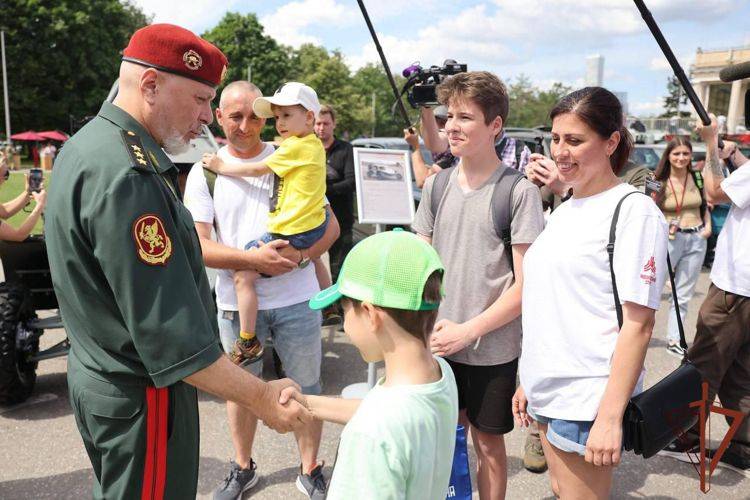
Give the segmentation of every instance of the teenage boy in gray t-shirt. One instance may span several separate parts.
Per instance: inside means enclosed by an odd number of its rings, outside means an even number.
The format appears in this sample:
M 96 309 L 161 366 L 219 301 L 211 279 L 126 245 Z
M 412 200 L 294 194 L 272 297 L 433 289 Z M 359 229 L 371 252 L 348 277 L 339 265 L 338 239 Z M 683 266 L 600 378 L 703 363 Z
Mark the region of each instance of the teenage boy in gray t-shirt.
M 520 320 L 524 254 L 544 227 L 541 199 L 538 188 L 524 178 L 519 181 L 512 192 L 511 235 L 512 249 L 506 249 L 496 232 L 492 214 L 492 199 L 495 183 L 506 168 L 498 158 L 494 148 L 494 139 L 502 129 L 508 113 L 508 99 L 505 85 L 494 75 L 487 72 L 469 72 L 453 76 L 438 87 L 438 99 L 448 106 L 448 121 L 445 128 L 453 155 L 460 158 L 460 164 L 452 171 L 435 215 L 431 209 L 431 198 L 436 175 L 426 181 L 413 229 L 434 246 L 445 265 L 445 298 L 441 304 L 431 343 L 433 353 L 447 358 L 455 374 L 459 393 L 460 423 L 471 429 L 479 464 L 477 475 L 480 498 L 504 498 L 507 480 L 507 462 L 503 435 L 513 430 L 511 402 L 515 389 L 517 362 L 520 352 L 521 324 Z M 513 270 L 508 257 L 509 251 L 513 260 Z

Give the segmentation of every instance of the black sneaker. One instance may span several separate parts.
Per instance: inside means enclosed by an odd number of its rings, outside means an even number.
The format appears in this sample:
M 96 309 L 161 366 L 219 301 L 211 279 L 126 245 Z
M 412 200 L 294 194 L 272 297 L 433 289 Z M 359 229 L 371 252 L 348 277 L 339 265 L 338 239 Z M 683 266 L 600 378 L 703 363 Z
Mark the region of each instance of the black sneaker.
M 258 483 L 259 477 L 256 471 L 256 465 L 252 459 L 249 469 L 242 469 L 235 461 L 230 461 L 230 470 L 228 476 L 224 479 L 222 484 L 213 492 L 213 500 L 240 500 L 245 492 L 250 489 Z
M 310 474 L 306 474 L 302 473 L 302 467 L 300 467 L 300 474 L 297 475 L 296 485 L 299 491 L 307 495 L 310 499 L 317 500 L 322 500 L 326 497 L 327 482 L 322 472 L 323 464 L 322 463 L 313 469 Z
M 697 463 L 700 459 L 700 444 L 698 438 L 691 434 L 687 434 L 679 437 L 665 448 L 657 453 L 659 455 L 669 457 L 685 463 Z
M 750 458 L 743 457 L 727 448 L 722 455 L 718 463 L 719 467 L 727 468 L 744 476 L 750 478 Z M 716 450 L 707 450 L 707 457 L 712 459 L 716 451 Z
M 667 353 L 674 356 L 678 357 L 682 360 L 686 352 L 686 350 L 682 348 L 679 344 L 676 344 L 670 343 L 667 348 Z

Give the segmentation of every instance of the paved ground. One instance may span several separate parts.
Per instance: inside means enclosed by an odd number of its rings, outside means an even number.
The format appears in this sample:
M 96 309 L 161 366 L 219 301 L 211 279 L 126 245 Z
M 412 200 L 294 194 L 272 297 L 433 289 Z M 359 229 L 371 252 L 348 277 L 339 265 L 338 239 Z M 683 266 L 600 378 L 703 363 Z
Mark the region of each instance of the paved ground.
M 68 404 L 64 358 L 40 363 L 39 377 L 35 394 L 29 402 L 15 408 L 0 408 L 0 499 L 75 499 L 89 497 L 92 474 Z M 649 498 L 672 499 L 705 498 L 699 491 L 698 476 L 692 466 L 658 456 L 646 461 L 629 454 L 616 472 L 613 498 Z M 291 437 L 279 435 L 263 427 L 258 436 L 254 455 L 263 478 L 251 497 L 260 499 L 303 498 L 293 485 L 297 469 L 295 446 Z M 224 405 L 210 396 L 202 395 L 200 404 L 201 420 L 201 460 L 199 498 L 210 498 L 211 491 L 222 478 L 232 452 L 227 430 Z M 349 383 L 366 380 L 366 365 L 341 332 L 325 331 L 323 337 L 324 354 L 323 377 L 325 394 L 336 395 Z M 551 498 L 547 474 L 535 475 L 522 469 L 522 449 L 525 433 L 517 429 L 508 436 L 509 468 L 508 498 Z M 665 305 L 657 316 L 657 327 L 647 358 L 647 387 L 678 366 L 678 360 L 665 353 L 666 309 Z M 750 498 L 750 480 L 728 470 L 717 470 L 708 498 Z M 320 458 L 332 465 L 341 427 L 325 424 Z M 704 273 L 687 319 L 689 341 L 693 337 L 697 311 L 709 284 Z M 722 437 L 726 427 L 720 419 L 713 420 L 713 438 Z M 44 344 L 48 346 L 60 340 L 63 332 L 45 333 Z

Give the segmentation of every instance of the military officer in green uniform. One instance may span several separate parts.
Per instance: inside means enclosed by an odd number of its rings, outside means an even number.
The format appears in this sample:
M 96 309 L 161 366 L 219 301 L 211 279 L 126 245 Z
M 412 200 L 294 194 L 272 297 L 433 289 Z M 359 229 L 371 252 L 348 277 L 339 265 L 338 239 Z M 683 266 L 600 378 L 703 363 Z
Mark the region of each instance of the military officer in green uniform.
M 286 433 L 311 419 L 304 407 L 278 405 L 280 389 L 294 383 L 288 380 L 265 383 L 230 362 L 221 352 L 215 311 L 193 220 L 181 201 L 175 168 L 162 149 L 176 153 L 186 148 L 212 118 L 210 103 L 226 69 L 227 59 L 217 48 L 181 27 L 161 24 L 148 26 L 136 32 L 124 52 L 120 73 L 120 91 L 113 103 L 105 103 L 96 117 L 67 142 L 56 163 L 50 190 L 45 231 L 54 287 L 71 344 L 68 365 L 70 399 L 83 441 L 95 472 L 94 497 L 110 499 L 190 499 L 196 496 L 199 453 L 199 429 L 196 387 L 245 406 L 275 430 Z M 281 257 L 263 272 L 285 271 Z

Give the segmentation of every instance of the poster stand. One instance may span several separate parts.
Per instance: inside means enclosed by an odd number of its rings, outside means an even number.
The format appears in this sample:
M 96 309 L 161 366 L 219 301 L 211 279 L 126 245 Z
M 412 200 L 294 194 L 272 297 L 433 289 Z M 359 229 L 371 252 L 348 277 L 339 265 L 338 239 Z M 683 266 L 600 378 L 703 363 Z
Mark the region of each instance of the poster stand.
M 358 216 L 359 223 L 375 224 L 375 233 L 383 232 L 386 224 L 411 225 L 414 217 L 414 207 L 410 157 L 408 150 L 394 150 L 354 148 L 354 158 Z M 346 399 L 362 399 L 377 382 L 377 363 L 368 363 L 366 382 L 350 384 L 343 389 L 341 396 Z

